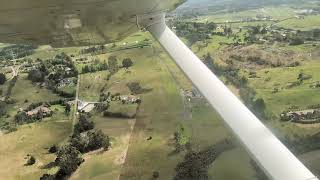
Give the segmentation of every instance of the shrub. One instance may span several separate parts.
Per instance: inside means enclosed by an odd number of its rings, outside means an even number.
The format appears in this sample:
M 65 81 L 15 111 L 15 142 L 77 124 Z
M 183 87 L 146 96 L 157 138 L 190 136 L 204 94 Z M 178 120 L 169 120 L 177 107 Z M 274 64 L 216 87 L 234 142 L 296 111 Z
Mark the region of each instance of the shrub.
M 56 153 L 58 151 L 58 147 L 57 149 L 56 145 L 54 145 L 50 147 L 48 151 L 50 153 Z
M 31 166 L 31 165 L 35 164 L 36 160 L 34 157 L 35 156 L 30 155 L 29 157 L 28 155 L 28 159 L 25 165 L 27 166 Z

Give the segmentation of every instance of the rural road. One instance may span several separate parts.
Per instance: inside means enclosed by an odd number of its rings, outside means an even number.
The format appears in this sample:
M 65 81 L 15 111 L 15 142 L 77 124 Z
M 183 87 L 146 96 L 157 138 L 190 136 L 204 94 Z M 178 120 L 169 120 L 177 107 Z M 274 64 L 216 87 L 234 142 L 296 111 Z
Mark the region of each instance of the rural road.
M 72 120 L 72 135 L 74 131 L 74 126 L 76 122 L 77 114 L 78 110 L 77 112 L 77 106 L 79 98 L 80 81 L 80 77 L 81 77 L 79 73 L 78 75 L 77 84 L 76 91 L 76 95 L 75 99 L 74 108 Z

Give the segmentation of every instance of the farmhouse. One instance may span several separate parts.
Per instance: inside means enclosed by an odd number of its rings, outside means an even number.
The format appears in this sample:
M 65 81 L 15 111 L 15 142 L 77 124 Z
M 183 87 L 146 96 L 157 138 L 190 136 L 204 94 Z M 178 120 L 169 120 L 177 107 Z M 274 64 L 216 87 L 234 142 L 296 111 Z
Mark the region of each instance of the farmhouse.
M 31 118 L 33 118 L 39 115 L 43 117 L 50 117 L 52 115 L 52 111 L 47 107 L 43 106 L 40 106 L 36 108 L 27 112 L 26 113 L 27 116 Z
M 302 122 L 300 123 L 309 122 L 316 122 L 320 120 L 320 109 L 307 109 L 309 110 L 294 111 L 290 111 L 286 113 L 283 113 L 280 115 L 282 120 L 297 122 Z

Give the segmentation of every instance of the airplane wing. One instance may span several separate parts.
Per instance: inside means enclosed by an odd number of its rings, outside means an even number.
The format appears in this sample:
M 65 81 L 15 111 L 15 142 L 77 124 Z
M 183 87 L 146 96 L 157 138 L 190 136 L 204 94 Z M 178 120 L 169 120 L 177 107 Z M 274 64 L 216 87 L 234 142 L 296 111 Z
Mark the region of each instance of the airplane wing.
M 110 43 L 121 39 L 138 30 L 135 16 L 138 14 L 171 10 L 185 1 L 183 0 L 93 0 L 9 0 L 0 0 L 0 42 L 4 43 L 25 44 L 37 44 L 35 45 L 49 44 L 55 47 L 93 45 Z

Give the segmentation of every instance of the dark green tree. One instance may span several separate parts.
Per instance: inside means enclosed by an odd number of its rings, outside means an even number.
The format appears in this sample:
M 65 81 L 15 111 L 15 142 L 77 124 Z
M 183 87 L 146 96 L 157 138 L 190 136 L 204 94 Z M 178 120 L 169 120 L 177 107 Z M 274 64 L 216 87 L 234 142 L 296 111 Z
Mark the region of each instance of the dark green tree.
M 125 68 L 128 68 L 132 66 L 133 65 L 133 61 L 129 58 L 125 58 L 122 62 L 122 66 Z
M 68 116 L 70 113 L 71 109 L 71 105 L 67 103 L 65 107 L 65 112 Z
M 7 81 L 6 77 L 4 73 L 0 73 L 0 85 L 2 85 Z
M 0 117 L 1 117 L 5 115 L 7 111 L 6 104 L 5 102 L 0 101 Z
M 35 70 L 31 70 L 28 74 L 28 79 L 32 81 L 33 82 L 43 82 L 45 77 L 45 76 L 40 70 L 34 69 Z
M 79 121 L 74 127 L 74 134 L 79 134 L 86 131 L 92 130 L 94 127 L 94 122 L 90 121 L 86 115 L 82 114 L 80 114 Z
M 31 166 L 31 165 L 35 164 L 36 160 L 34 156 L 30 155 L 28 158 L 28 160 L 25 165 L 27 166 Z
M 59 171 L 57 174 L 58 177 L 63 177 L 72 174 L 84 160 L 82 159 L 81 154 L 76 148 L 68 144 L 61 147 L 57 154 L 57 157 L 55 161 L 55 162 L 59 168 L 60 167 Z

